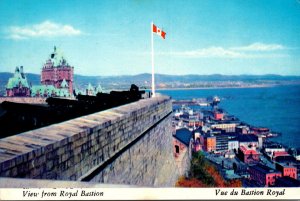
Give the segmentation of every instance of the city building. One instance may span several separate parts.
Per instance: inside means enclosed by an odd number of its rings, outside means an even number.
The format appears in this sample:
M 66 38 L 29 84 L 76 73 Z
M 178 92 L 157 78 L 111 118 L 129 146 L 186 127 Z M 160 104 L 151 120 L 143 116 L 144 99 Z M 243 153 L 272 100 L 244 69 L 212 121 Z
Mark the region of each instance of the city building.
M 245 163 L 250 164 L 255 164 L 259 162 L 259 158 L 260 156 L 259 151 L 258 153 L 255 149 L 246 147 L 244 146 L 240 146 L 238 150 L 238 155 L 239 159 Z
M 176 134 L 173 137 L 174 150 L 173 151 L 175 158 L 180 156 L 181 153 L 184 152 L 189 149 L 190 143 L 192 136 L 192 132 L 185 128 L 181 128 L 181 129 L 176 130 Z
M 199 128 L 195 130 L 194 129 L 193 134 L 194 140 L 199 142 L 200 144 L 200 140 L 201 132 L 203 135 L 203 131 L 200 129 L 202 128 Z
M 252 127 L 250 131 L 252 134 L 259 135 L 265 135 L 269 134 L 270 130 L 267 128 L 256 127 Z
M 239 141 L 235 138 L 231 139 L 229 139 L 228 142 L 228 150 L 230 150 L 237 151 L 239 147 Z
M 230 123 L 224 122 L 219 122 L 221 123 L 215 123 L 210 125 L 211 129 L 216 129 L 225 130 L 227 132 L 235 132 L 235 131 L 237 124 L 238 123 L 234 123 L 228 122 Z
M 175 135 L 173 137 L 173 142 L 174 148 L 173 150 L 176 164 L 178 168 L 180 176 L 181 175 L 185 175 L 187 177 L 191 159 L 192 147 L 193 141 L 192 136 L 192 132 L 185 128 L 183 128 L 177 130 Z
M 253 147 L 257 148 L 259 147 L 258 142 L 258 137 L 256 135 L 252 134 L 247 134 L 249 135 L 240 135 L 238 136 L 239 146 L 249 147 L 249 148 Z
M 203 134 L 205 135 L 201 135 L 201 141 L 203 145 L 203 150 L 207 152 L 212 152 L 216 151 L 216 136 L 214 136 L 210 134 Z
M 227 151 L 228 149 L 228 135 L 224 134 L 220 133 L 222 134 L 217 134 L 215 135 L 216 139 L 216 151 L 219 152 Z
M 239 134 L 249 134 L 250 132 L 250 130 L 248 126 L 242 125 L 240 125 L 236 127 L 236 132 Z
M 231 159 L 235 158 L 236 154 L 235 155 L 234 151 L 230 150 L 231 151 L 226 151 L 224 155 L 224 158 L 230 158 Z
M 270 155 L 268 156 L 273 156 L 274 154 L 274 152 L 284 152 L 286 151 L 284 147 L 277 145 L 268 145 L 270 146 L 265 146 L 264 150 L 266 154 Z
M 258 148 L 261 149 L 263 148 L 263 144 L 265 140 L 265 137 L 260 135 L 258 137 Z
M 201 142 L 200 144 L 201 129 L 197 129 L 193 131 L 193 137 L 194 141 L 193 146 L 193 151 L 196 152 L 201 151 L 202 149 Z
M 292 178 L 297 179 L 297 168 L 290 163 L 276 163 L 276 169 L 280 171 L 281 172 L 283 176 L 287 176 Z
M 274 187 L 300 187 L 300 181 L 296 179 L 290 177 L 284 176 L 282 177 L 280 177 L 276 179 Z
M 68 89 L 69 95 L 72 95 L 73 91 L 73 85 L 74 67 L 70 66 L 67 61 L 62 52 L 62 51 L 55 47 L 54 46 L 54 50 L 50 55 L 48 59 L 44 65 L 42 69 L 41 78 L 41 84 L 44 85 L 52 85 L 56 88 L 58 88 L 58 89 L 67 87 Z
M 273 152 L 273 155 L 271 157 L 272 160 L 276 160 L 277 157 L 287 156 L 291 156 L 285 151 L 277 151 Z
M 259 163 L 257 165 L 249 166 L 249 171 L 248 169 L 250 176 L 250 180 L 255 183 L 262 187 L 266 187 L 273 186 L 275 183 L 276 179 L 282 176 L 281 172 L 277 170 L 272 169 L 267 166 L 266 166 Z
M 223 120 L 224 116 L 224 114 L 222 110 L 218 109 L 216 109 L 213 114 L 214 114 L 214 119 L 217 120 Z
M 188 126 L 191 127 L 196 128 L 200 126 L 203 126 L 203 122 L 199 120 L 196 120 L 190 119 L 188 123 Z
M 29 97 L 31 92 L 30 89 L 30 85 L 29 85 L 26 77 L 23 71 L 23 66 L 19 66 L 21 67 L 16 67 L 13 77 L 9 78 L 8 82 L 6 86 L 6 96 L 11 97 L 15 96 L 18 97 Z
M 272 160 L 276 160 L 277 157 L 286 156 L 290 156 L 286 150 L 285 148 L 280 145 L 274 144 L 276 145 L 268 145 L 264 147 L 264 152 L 269 159 Z
M 292 156 L 297 160 L 300 161 L 300 148 L 290 148 L 288 151 L 288 153 Z

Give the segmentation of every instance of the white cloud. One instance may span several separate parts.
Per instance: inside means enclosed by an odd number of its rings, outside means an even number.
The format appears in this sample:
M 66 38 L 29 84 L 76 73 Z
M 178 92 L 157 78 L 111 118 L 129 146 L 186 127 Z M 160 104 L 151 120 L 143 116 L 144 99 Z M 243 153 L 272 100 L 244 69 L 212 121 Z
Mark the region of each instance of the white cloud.
M 239 58 L 246 57 L 247 55 L 243 53 L 242 53 L 222 48 L 224 47 L 211 47 L 207 48 L 201 49 L 196 50 L 179 52 L 171 52 L 172 55 L 185 57 L 196 58 L 210 58 L 208 57 L 217 58 Z
M 229 49 L 235 50 L 248 51 L 268 51 L 281 50 L 286 48 L 282 45 L 278 44 L 268 44 L 260 43 L 256 42 L 258 43 L 254 43 L 247 46 L 237 47 L 233 47 Z
M 162 55 L 167 55 L 183 57 L 192 58 L 229 58 L 233 59 L 244 58 L 272 58 L 287 57 L 288 55 L 286 54 L 270 52 L 271 51 L 286 49 L 287 48 L 283 46 L 278 44 L 268 44 L 258 43 L 254 43 L 252 44 L 247 46 L 235 47 L 223 48 L 225 47 L 218 47 L 214 46 L 195 50 L 181 51 L 168 52 L 164 52 L 156 53 Z
M 13 26 L 9 27 L 8 31 L 9 33 L 9 38 L 13 39 L 18 40 L 36 37 L 50 37 L 65 36 L 69 36 L 80 35 L 81 31 L 77 29 L 76 29 L 70 25 L 64 25 L 56 23 L 49 21 L 45 21 L 41 23 L 29 26 Z

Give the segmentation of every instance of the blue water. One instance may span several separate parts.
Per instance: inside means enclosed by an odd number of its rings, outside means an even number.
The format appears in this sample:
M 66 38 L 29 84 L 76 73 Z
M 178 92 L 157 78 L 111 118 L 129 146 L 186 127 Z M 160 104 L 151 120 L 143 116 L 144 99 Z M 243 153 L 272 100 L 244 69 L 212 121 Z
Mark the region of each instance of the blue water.
M 281 86 L 261 88 L 237 88 L 215 89 L 200 89 L 178 90 L 158 90 L 159 93 L 171 96 L 172 98 L 177 100 L 182 99 L 205 98 L 211 96 L 217 96 L 221 98 L 221 102 L 219 106 L 229 113 L 236 116 L 242 121 L 254 126 L 268 127 L 273 131 L 282 133 L 282 135 L 271 139 L 287 146 L 296 147 L 300 147 L 300 85 L 289 85 L 287 86 Z

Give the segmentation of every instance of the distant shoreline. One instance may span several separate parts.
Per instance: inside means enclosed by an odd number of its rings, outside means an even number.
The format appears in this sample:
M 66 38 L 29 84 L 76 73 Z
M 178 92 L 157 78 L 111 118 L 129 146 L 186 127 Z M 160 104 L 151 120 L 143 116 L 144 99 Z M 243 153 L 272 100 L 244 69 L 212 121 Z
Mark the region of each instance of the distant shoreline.
M 266 84 L 262 85 L 244 86 L 231 86 L 225 87 L 227 86 L 217 87 L 219 86 L 213 87 L 196 87 L 188 88 L 184 87 L 180 88 L 181 87 L 171 88 L 156 88 L 156 90 L 164 91 L 165 90 L 197 90 L 201 89 L 205 90 L 212 89 L 227 89 L 250 88 L 264 88 L 280 86 L 300 85 L 300 84 L 292 83 L 294 84 Z M 150 90 L 152 89 L 148 89 L 146 90 Z
M 266 86 L 252 86 L 236 87 L 201 87 L 185 88 L 157 88 L 157 90 L 162 90 L 160 91 L 169 90 L 196 90 L 201 89 L 205 90 L 212 89 L 223 89 L 238 88 L 263 88 L 270 87 L 279 86 L 277 85 L 270 85 Z

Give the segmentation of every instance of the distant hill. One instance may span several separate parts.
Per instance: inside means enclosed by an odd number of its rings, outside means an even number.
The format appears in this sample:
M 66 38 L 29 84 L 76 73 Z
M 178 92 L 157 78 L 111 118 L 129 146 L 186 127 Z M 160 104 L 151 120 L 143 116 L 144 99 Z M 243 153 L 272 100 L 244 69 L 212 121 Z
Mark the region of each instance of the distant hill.
M 156 84 L 165 84 L 165 86 L 174 86 L 174 82 L 179 87 L 183 84 L 193 84 L 193 86 L 199 86 L 199 83 L 204 83 L 211 82 L 209 83 L 220 82 L 236 82 L 257 83 L 258 81 L 263 82 L 282 83 L 280 82 L 291 81 L 300 82 L 300 76 L 285 76 L 269 74 L 265 75 L 223 75 L 219 74 L 205 75 L 177 75 L 155 74 Z M 151 78 L 151 74 L 147 73 L 135 75 L 108 76 L 86 76 L 74 74 L 74 79 L 75 87 L 83 89 L 90 83 L 95 86 L 99 84 L 105 89 L 129 89 L 131 84 L 135 84 L 141 87 L 150 87 Z M 13 76 L 13 73 L 2 72 L 4 73 L 0 73 L 0 94 L 4 94 L 5 86 L 9 78 Z M 32 85 L 36 85 L 40 84 L 40 75 L 38 74 L 27 73 L 26 75 L 28 80 Z M 209 86 L 214 85 L 210 84 Z
M 207 75 L 177 75 L 155 74 L 155 78 L 157 82 L 184 82 L 188 83 L 192 82 L 209 81 L 207 82 L 214 81 L 247 81 L 268 80 L 273 81 L 300 80 L 300 76 L 285 76 L 269 74 L 267 75 L 223 75 L 219 74 Z M 82 81 L 95 83 L 96 82 L 116 82 L 125 83 L 130 82 L 139 83 L 147 81 L 151 81 L 151 74 L 144 73 L 144 74 L 133 75 L 111 76 L 89 76 L 75 75 L 75 81 L 83 82 Z

